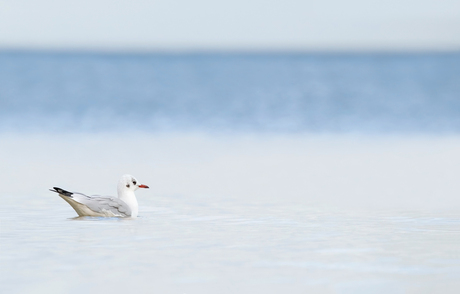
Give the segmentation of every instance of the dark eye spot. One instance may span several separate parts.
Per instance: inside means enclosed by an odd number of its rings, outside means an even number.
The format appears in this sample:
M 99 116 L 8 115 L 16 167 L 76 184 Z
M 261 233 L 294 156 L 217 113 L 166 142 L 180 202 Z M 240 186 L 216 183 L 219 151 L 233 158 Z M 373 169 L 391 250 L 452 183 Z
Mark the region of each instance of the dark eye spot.
M 131 186 L 128 184 L 125 186 L 128 188 Z
M 133 184 L 136 185 L 136 181 L 134 180 L 133 179 Z

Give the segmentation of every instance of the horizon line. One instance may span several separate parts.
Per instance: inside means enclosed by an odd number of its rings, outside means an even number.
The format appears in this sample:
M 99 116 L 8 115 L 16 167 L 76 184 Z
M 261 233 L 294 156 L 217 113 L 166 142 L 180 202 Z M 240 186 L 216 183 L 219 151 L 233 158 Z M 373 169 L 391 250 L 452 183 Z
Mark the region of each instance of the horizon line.
M 370 55 L 407 55 L 456 54 L 460 54 L 460 48 L 456 49 L 373 49 L 290 49 L 176 49 L 126 49 L 92 48 L 27 48 L 19 47 L 13 48 L 0 46 L 0 54 L 71 54 L 94 55 L 353 55 L 357 54 Z

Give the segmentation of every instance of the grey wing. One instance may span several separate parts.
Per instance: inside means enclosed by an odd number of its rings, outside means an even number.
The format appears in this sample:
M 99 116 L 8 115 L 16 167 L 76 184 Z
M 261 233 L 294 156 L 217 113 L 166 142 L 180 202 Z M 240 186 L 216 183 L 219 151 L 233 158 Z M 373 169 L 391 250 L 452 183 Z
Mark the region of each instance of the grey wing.
M 127 204 L 123 201 L 115 197 L 107 196 L 89 196 L 79 193 L 73 193 L 73 198 L 80 203 L 86 205 L 90 209 L 95 212 L 108 215 L 112 214 L 115 216 L 127 217 L 131 216 L 131 210 Z

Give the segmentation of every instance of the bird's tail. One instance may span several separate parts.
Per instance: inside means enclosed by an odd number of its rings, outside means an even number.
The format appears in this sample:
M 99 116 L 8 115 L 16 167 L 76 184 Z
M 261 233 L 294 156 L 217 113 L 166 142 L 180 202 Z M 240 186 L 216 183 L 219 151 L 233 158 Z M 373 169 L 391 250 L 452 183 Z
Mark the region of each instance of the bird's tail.
M 70 197 L 73 197 L 71 196 L 73 193 L 57 187 L 53 187 L 53 189 L 50 189 L 50 191 L 55 192 L 62 195 Z

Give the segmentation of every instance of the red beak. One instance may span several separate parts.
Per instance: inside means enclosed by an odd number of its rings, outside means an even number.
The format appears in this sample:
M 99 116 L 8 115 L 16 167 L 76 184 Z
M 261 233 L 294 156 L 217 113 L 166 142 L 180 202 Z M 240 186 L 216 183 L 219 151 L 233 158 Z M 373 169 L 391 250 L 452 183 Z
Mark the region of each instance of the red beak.
M 146 189 L 150 188 L 146 185 L 145 185 L 142 184 L 137 187 L 142 188 L 148 188 Z

